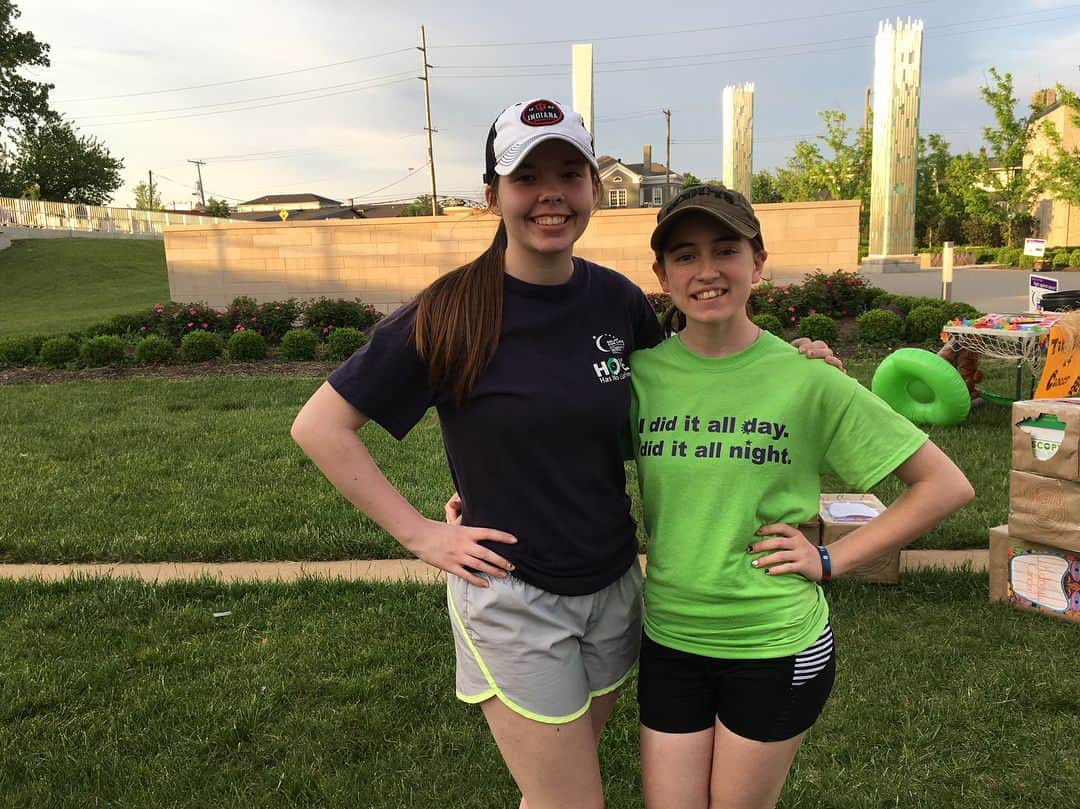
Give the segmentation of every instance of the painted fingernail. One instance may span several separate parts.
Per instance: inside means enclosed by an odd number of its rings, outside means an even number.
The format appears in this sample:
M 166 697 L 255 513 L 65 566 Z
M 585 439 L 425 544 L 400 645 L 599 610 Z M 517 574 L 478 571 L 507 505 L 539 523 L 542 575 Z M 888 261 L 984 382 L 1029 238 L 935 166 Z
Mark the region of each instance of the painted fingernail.
M 759 560 L 753 560 L 751 563 L 752 566 L 757 567 L 759 563 Z
M 749 553 L 753 553 L 753 545 L 751 544 L 746 547 L 746 551 L 749 555 Z
M 507 566 L 507 570 L 510 571 L 514 570 L 515 568 L 516 567 L 512 564 L 508 564 Z

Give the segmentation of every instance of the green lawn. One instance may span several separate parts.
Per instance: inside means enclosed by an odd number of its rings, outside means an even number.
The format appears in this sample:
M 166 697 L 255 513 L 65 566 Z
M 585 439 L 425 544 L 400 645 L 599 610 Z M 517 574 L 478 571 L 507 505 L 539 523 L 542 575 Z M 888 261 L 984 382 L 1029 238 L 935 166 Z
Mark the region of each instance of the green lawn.
M 399 546 L 338 496 L 287 436 L 293 416 L 321 380 L 200 378 L 183 380 L 154 379 L 0 386 L 0 427 L 7 451 L 0 458 L 0 562 L 324 559 L 404 556 Z M 976 487 L 976 501 L 914 545 L 926 548 L 985 548 L 988 528 L 1006 521 L 1010 446 L 1008 409 L 988 406 L 976 410 L 962 426 L 931 428 L 931 436 L 960 464 Z M 429 517 L 441 519 L 443 503 L 452 489 L 437 425 L 426 418 L 401 445 L 373 424 L 363 432 L 372 452 L 392 481 Z M 889 480 L 874 490 L 886 503 L 896 498 L 900 485 Z M 851 373 L 868 382 L 875 362 L 851 361 Z M 1000 388 L 1008 386 L 1008 368 L 991 373 Z M 826 490 L 845 491 L 840 481 L 825 480 Z M 632 465 L 630 491 L 637 494 Z
M 16 807 L 355 807 L 510 807 L 517 795 L 476 708 L 461 704 L 453 696 L 453 650 L 442 587 L 304 582 L 293 585 L 143 584 L 81 581 L 56 585 L 0 583 L 0 805 Z M 839 582 L 829 589 L 840 660 L 836 691 L 799 755 L 781 807 L 880 809 L 886 807 L 1012 809 L 1074 806 L 1079 786 L 1074 743 L 1080 688 L 1074 653 L 1077 626 L 987 603 L 985 577 L 966 573 L 909 575 L 900 589 Z M 633 682 L 611 721 L 601 752 L 610 809 L 640 806 Z
M 0 300 L 3 304 L 3 314 L 0 318 L 0 336 L 65 333 L 103 320 L 114 314 L 131 313 L 170 299 L 163 240 L 89 239 L 15 240 L 10 248 L 0 251 Z

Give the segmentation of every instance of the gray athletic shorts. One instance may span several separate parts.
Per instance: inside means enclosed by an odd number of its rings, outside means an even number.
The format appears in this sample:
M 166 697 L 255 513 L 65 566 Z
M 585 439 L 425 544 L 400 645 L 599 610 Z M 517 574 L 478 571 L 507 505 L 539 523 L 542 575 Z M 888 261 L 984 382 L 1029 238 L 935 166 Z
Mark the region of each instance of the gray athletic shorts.
M 543 723 L 563 724 L 582 716 L 589 708 L 592 698 L 615 691 L 626 679 L 638 657 L 642 624 L 641 570 L 636 561 L 620 579 L 597 593 L 579 596 L 557 595 L 533 586 L 511 576 L 501 579 L 487 577 L 490 587 L 477 587 L 452 574 L 447 579 L 448 605 L 456 646 L 456 690 L 458 698 L 467 703 L 480 703 L 494 696 L 516 713 Z

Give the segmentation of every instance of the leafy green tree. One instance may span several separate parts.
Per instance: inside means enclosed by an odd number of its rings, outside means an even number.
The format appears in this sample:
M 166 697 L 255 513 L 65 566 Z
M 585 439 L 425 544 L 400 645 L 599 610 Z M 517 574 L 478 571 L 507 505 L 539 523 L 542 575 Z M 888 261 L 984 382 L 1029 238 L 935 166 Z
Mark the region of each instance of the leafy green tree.
M 432 215 L 431 195 L 424 194 L 418 197 L 403 209 L 400 215 L 404 217 L 419 216 L 428 216 Z M 441 203 L 437 203 L 438 214 L 441 215 L 443 212 Z
M 217 199 L 210 197 L 207 201 L 205 208 L 206 213 L 219 217 L 226 218 L 231 217 L 231 212 L 227 201 L 223 199 Z
M 921 246 L 930 246 L 946 241 L 961 241 L 963 237 L 961 226 L 965 214 L 963 197 L 954 187 L 949 168 L 955 159 L 949 151 L 949 143 L 939 134 L 933 133 L 925 138 L 919 137 L 917 146 L 915 227 L 917 243 Z
M 983 136 L 988 146 L 975 155 L 968 153 L 957 159 L 952 167 L 955 187 L 963 194 L 967 218 L 998 225 L 1004 239 L 1014 246 L 1028 236 L 1033 221 L 1030 212 L 1039 186 L 1036 172 L 1026 172 L 1022 169 L 1023 159 L 1035 130 L 1030 125 L 1037 111 L 1029 116 L 1018 116 L 1015 111 L 1017 100 L 1013 94 L 1013 80 L 1010 73 L 1001 74 L 992 66 L 989 70 L 991 81 L 978 92 L 991 110 L 997 125 L 984 127 Z
M 21 13 L 15 4 L 9 0 L 0 0 L 0 130 L 7 129 L 11 120 L 27 125 L 39 118 L 55 117 L 48 107 L 48 94 L 54 85 L 32 80 L 20 74 L 19 70 L 24 67 L 43 68 L 51 66 L 48 55 L 49 45 L 37 41 L 32 32 L 15 29 L 14 22 Z
M 135 204 L 135 208 L 139 210 L 163 210 L 162 199 L 158 188 L 153 188 L 152 198 L 150 187 L 147 182 L 140 182 L 134 187 Z
M 1039 184 L 1056 198 L 1067 202 L 1071 205 L 1080 206 L 1080 149 L 1074 148 L 1070 150 L 1064 147 L 1061 134 L 1052 122 L 1047 120 L 1042 122 L 1041 127 L 1050 145 L 1050 152 L 1035 157 L 1034 166 L 1039 175 Z M 1057 84 L 1057 96 L 1061 105 L 1069 108 L 1069 115 L 1072 125 L 1080 130 L 1080 98 L 1060 84 Z
M 688 188 L 694 186 L 701 185 L 703 181 L 691 172 L 687 171 L 683 173 L 683 179 L 682 188 Z
M 751 180 L 751 199 L 753 203 L 775 203 L 783 201 L 778 185 L 777 178 L 767 170 L 760 170 L 753 173 Z
M 122 183 L 120 172 L 124 161 L 112 157 L 105 145 L 93 136 L 80 135 L 71 124 L 60 119 L 44 119 L 25 124 L 16 136 L 13 163 L 14 176 L 23 187 L 36 185 L 41 199 L 99 205 L 107 203 Z
M 820 144 L 803 141 L 796 143 L 793 155 L 789 157 L 786 166 L 776 171 L 776 187 L 785 202 L 829 199 L 861 199 L 868 206 L 870 182 L 871 132 L 865 126 L 855 131 L 853 140 L 848 142 L 854 131 L 846 125 L 846 115 L 838 110 L 825 110 L 818 113 L 825 127 L 825 133 L 815 137 Z

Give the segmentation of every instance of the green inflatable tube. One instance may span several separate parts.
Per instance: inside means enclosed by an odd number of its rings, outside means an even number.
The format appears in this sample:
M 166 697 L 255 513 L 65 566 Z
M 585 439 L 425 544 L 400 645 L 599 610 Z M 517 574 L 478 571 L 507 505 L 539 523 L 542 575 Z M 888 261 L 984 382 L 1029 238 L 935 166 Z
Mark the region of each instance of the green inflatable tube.
M 877 369 L 872 380 L 872 391 L 897 412 L 916 424 L 951 425 L 961 423 L 968 415 L 970 408 L 970 396 L 966 385 L 958 372 L 948 361 L 933 353 L 920 349 L 904 348 L 891 353 Z

